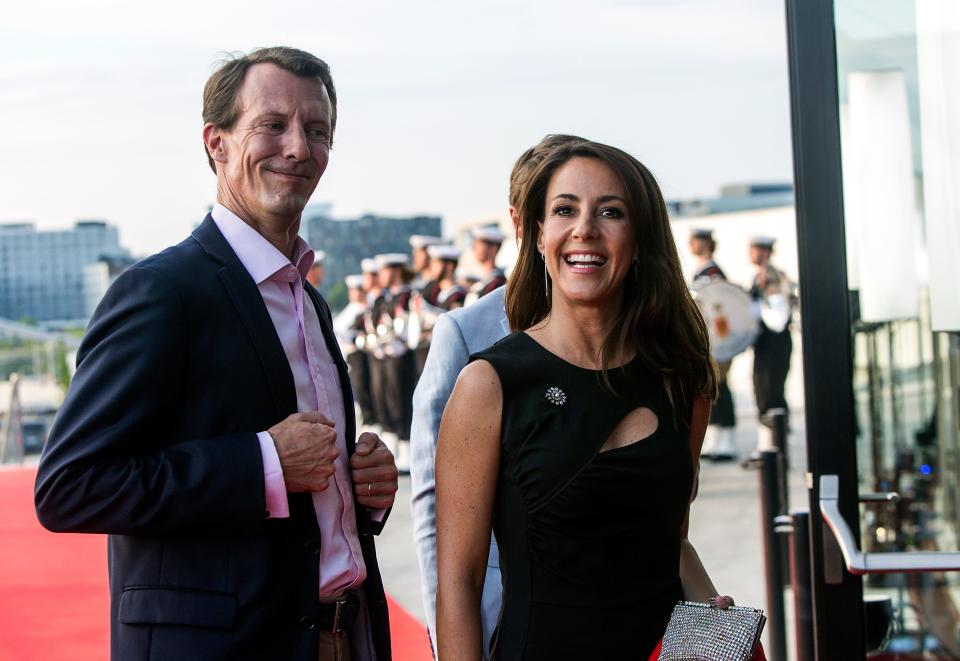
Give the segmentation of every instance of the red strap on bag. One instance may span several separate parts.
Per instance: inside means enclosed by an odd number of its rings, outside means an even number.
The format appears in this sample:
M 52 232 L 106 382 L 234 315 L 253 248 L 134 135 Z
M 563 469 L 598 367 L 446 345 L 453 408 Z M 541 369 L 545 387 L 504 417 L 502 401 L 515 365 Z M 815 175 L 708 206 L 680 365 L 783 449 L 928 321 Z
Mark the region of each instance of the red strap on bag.
M 762 645 L 759 645 L 754 655 L 753 661 L 767 661 L 763 650 Z M 648 661 L 656 661 L 660 654 L 662 646 L 662 640 L 661 640 L 651 654 Z

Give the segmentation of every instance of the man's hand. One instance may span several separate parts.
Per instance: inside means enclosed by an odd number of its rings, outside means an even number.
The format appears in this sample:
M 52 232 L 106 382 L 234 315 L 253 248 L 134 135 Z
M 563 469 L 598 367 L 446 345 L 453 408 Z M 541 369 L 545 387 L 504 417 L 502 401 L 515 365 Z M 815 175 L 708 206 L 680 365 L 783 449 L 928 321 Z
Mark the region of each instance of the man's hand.
M 334 471 L 334 461 L 338 457 L 337 436 L 333 422 L 320 413 L 314 411 L 293 414 L 268 430 L 277 450 L 287 491 L 292 492 L 319 492 L 325 490 Z
M 350 460 L 355 491 L 359 503 L 371 509 L 384 509 L 392 507 L 398 487 L 398 471 L 392 454 L 376 434 L 365 432 L 360 435 L 353 455 Z

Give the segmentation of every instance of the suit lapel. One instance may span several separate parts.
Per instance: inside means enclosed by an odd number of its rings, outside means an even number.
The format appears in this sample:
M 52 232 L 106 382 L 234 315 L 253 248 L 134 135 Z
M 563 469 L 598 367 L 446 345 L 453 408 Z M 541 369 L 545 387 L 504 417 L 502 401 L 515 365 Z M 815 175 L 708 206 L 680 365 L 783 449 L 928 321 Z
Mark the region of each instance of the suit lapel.
M 331 322 L 326 313 L 327 307 L 323 304 L 319 294 L 311 284 L 305 283 L 304 289 L 308 294 L 317 314 L 327 348 L 336 365 L 341 389 L 346 424 L 345 439 L 348 455 L 352 455 L 354 451 L 356 433 L 353 394 L 346 363 L 342 356 Z
M 276 414 L 279 420 L 297 411 L 297 401 L 292 372 L 276 331 L 257 286 L 222 235 L 209 214 L 200 226 L 193 232 L 193 236 L 208 255 L 223 265 L 218 273 L 222 283 L 235 308 L 242 323 L 251 339 L 265 374 L 272 395 Z

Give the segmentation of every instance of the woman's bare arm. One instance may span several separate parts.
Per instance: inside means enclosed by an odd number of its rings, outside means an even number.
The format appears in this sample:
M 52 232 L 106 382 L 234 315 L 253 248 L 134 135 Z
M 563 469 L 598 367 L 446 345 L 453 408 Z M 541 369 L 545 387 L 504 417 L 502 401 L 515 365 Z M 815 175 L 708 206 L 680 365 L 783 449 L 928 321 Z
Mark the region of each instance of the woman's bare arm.
M 500 456 L 500 436 L 502 409 L 502 391 L 498 376 L 492 366 L 485 361 L 475 361 L 463 369 L 444 412 L 440 427 L 436 464 L 437 538 L 438 583 L 437 592 L 437 636 L 439 661 L 478 661 L 482 659 L 481 599 L 491 536 L 492 515 Z
M 682 526 L 681 539 L 680 574 L 684 599 L 692 601 L 706 602 L 709 598 L 719 595 L 716 590 L 694 547 L 688 539 L 690 505 L 689 502 Z M 689 440 L 694 468 L 694 485 L 690 500 L 691 504 L 696 495 L 699 476 L 699 457 L 710 415 L 711 401 L 699 396 L 694 401 Z

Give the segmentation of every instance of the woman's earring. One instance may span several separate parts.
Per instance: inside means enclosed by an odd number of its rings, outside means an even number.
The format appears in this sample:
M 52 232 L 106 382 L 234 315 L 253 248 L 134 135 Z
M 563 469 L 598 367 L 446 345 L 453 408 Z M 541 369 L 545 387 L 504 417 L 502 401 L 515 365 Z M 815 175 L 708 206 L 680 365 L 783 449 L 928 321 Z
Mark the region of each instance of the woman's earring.
M 544 264 L 544 271 L 545 291 L 545 295 L 548 300 L 550 295 L 549 286 L 549 277 L 547 267 L 545 260 L 545 253 L 540 253 L 542 259 Z

